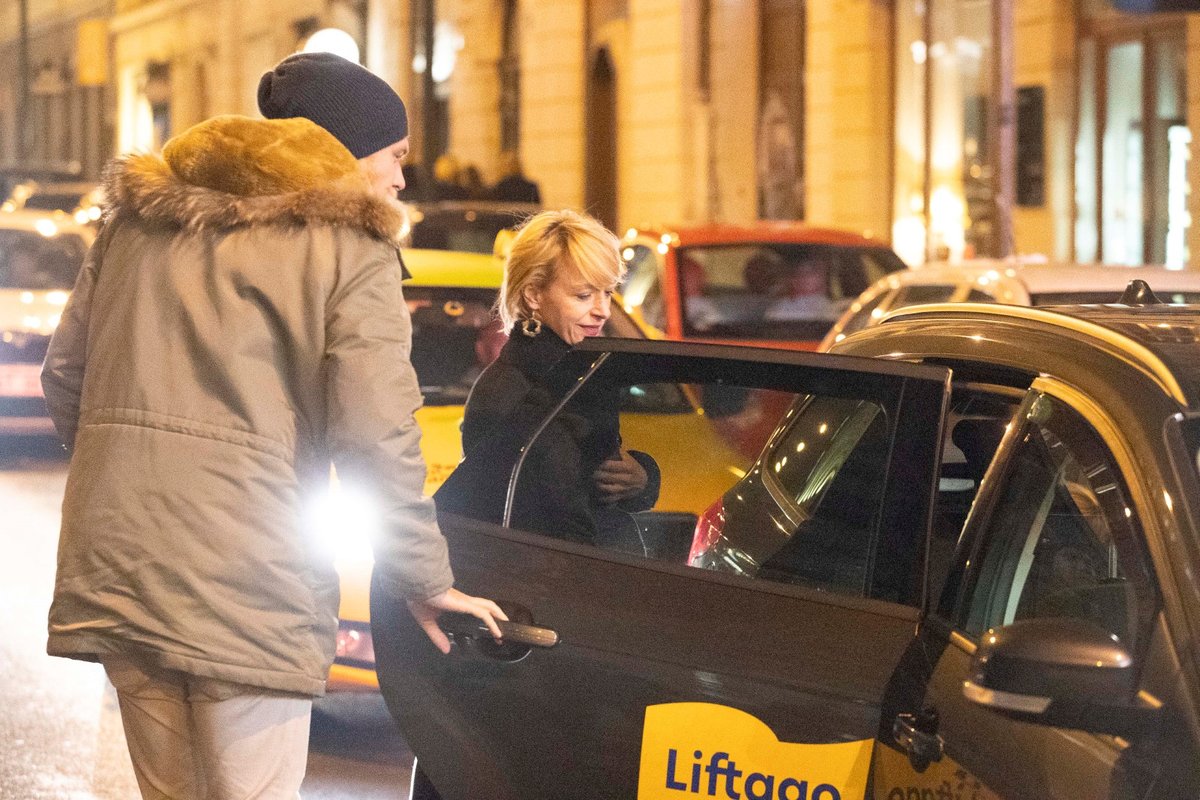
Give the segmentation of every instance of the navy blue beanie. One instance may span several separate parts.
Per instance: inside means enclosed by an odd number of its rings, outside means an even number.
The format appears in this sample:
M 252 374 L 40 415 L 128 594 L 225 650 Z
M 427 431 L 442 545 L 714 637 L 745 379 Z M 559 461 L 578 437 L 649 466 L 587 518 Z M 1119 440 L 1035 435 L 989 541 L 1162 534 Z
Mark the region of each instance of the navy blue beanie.
M 394 90 L 382 79 L 363 67 L 339 56 L 323 52 L 296 53 L 279 62 L 273 70 L 262 75 L 258 89 L 258 106 L 265 118 L 274 119 L 301 117 L 309 119 L 333 135 L 357 158 L 363 158 L 398 142 L 409 134 L 405 105 Z

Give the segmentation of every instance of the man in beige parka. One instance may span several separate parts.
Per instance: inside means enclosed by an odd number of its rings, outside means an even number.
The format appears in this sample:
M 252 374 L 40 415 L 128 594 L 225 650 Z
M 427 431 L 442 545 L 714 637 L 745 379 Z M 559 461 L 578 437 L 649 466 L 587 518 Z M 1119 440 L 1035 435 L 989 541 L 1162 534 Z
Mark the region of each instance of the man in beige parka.
M 402 224 L 394 199 L 404 184 L 400 165 L 409 148 L 404 105 L 387 84 L 358 65 L 328 54 L 298 54 L 263 76 L 259 103 L 268 120 L 218 116 L 169 140 L 161 155 L 128 155 L 111 164 L 104 183 L 109 208 L 48 351 L 43 373 L 45 396 L 58 431 L 71 450 L 48 644 L 51 655 L 101 661 L 117 689 L 127 738 L 142 795 L 147 798 L 295 798 L 304 774 L 312 698 L 321 694 L 334 651 L 339 588 L 329 555 L 303 533 L 305 499 L 327 486 L 331 461 L 342 479 L 372 492 L 385 513 L 385 533 L 375 545 L 377 571 L 387 588 L 404 599 L 436 645 L 449 649 L 435 617 L 445 609 L 475 614 L 498 634 L 496 605 L 456 591 L 431 500 L 422 495 L 425 472 L 414 414 L 422 399 L 409 358 L 411 334 L 396 236 Z

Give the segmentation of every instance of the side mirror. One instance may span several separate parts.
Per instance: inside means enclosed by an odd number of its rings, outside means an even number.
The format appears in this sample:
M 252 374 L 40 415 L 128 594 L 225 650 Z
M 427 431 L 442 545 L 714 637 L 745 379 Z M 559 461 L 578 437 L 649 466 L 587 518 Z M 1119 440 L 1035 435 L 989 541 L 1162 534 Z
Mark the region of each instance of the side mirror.
M 1023 721 L 1117 735 L 1133 735 L 1149 723 L 1154 710 L 1139 707 L 1136 698 L 1136 677 L 1132 659 L 1117 637 L 1091 621 L 1066 618 L 1022 620 L 987 632 L 973 658 L 970 677 L 962 685 L 965 697 L 977 704 Z

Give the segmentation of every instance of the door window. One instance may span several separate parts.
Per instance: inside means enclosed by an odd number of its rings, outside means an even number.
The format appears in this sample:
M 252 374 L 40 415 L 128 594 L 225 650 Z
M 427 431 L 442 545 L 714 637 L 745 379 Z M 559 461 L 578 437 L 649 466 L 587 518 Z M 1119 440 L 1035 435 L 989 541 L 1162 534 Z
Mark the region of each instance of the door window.
M 751 578 L 908 602 L 918 597 L 930 492 L 914 490 L 923 480 L 931 487 L 945 384 L 826 368 L 797 376 L 783 365 L 750 363 L 731 359 L 647 358 L 612 352 L 610 360 L 578 389 L 528 446 L 513 485 L 512 526 L 622 552 Z M 646 490 L 618 500 L 604 496 L 594 477 L 599 466 L 625 452 L 636 458 L 649 475 Z M 822 359 L 812 355 L 788 354 L 785 358 Z M 890 364 L 888 370 L 926 369 Z
M 1124 646 L 1132 650 L 1155 608 L 1151 571 L 1141 544 L 1140 526 L 1116 462 L 1098 435 L 1080 416 L 1057 400 L 1041 395 L 1027 406 L 1026 425 L 1007 466 L 996 504 L 986 521 L 977 581 L 968 602 L 965 628 L 972 635 L 1022 619 L 1060 617 L 1090 620 L 1119 638 Z

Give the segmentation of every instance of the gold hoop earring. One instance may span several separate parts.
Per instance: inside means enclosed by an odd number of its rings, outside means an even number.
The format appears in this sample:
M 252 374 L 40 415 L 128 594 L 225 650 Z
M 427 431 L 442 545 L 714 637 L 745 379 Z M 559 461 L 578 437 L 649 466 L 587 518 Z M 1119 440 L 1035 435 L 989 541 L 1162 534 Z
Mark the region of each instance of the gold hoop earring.
M 521 323 L 521 330 L 523 334 L 529 337 L 535 337 L 540 334 L 542 327 L 542 321 L 535 315 L 525 319 Z

